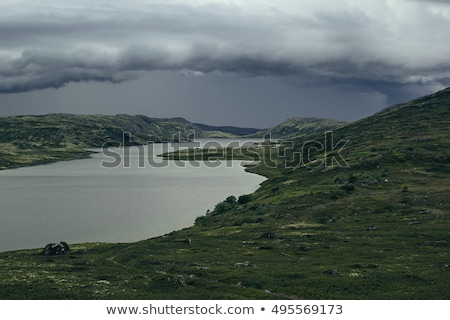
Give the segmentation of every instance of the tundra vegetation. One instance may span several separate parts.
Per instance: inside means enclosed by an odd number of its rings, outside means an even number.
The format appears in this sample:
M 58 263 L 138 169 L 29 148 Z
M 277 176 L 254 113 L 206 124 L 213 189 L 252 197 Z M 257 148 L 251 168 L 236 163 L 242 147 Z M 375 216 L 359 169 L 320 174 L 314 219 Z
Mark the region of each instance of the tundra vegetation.
M 197 218 L 194 226 L 158 237 L 134 243 L 111 244 L 101 243 L 70 244 L 70 254 L 44 257 L 42 248 L 0 253 L 0 297 L 4 299 L 450 299 L 450 273 L 450 88 L 437 93 L 403 104 L 390 107 L 372 116 L 338 128 L 333 133 L 334 143 L 343 140 L 349 141 L 338 154 L 331 147 L 306 154 L 303 147 L 306 141 L 323 141 L 324 135 L 316 133 L 291 139 L 291 146 L 270 159 L 277 165 L 267 166 L 262 162 L 247 169 L 268 178 L 254 194 L 235 197 L 229 196 L 211 210 Z M 267 155 L 282 143 L 242 151 Z M 295 161 L 296 157 L 309 160 L 304 162 Z M 340 156 L 345 160 L 345 166 L 341 165 Z

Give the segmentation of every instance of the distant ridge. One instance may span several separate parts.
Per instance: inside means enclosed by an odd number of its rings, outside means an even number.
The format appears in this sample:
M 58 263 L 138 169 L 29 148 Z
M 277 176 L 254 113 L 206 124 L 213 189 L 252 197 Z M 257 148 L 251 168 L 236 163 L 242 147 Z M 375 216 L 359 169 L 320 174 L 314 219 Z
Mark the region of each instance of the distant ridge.
M 202 124 L 197 123 L 193 124 L 195 125 L 201 130 L 209 132 L 222 132 L 239 136 L 244 136 L 254 134 L 260 131 L 261 131 L 261 129 L 251 128 L 243 128 L 232 126 L 213 126 Z
M 191 122 L 181 117 L 169 118 L 153 118 L 143 115 L 129 115 L 125 114 L 109 115 L 87 115 L 56 113 L 42 115 L 28 115 L 0 117 L 0 146 L 3 150 L 0 154 L 0 169 L 11 168 L 77 158 L 87 156 L 86 148 L 101 147 L 106 143 L 145 144 L 150 141 L 156 142 L 171 141 L 175 136 L 182 141 L 187 141 L 189 136 L 195 134 L 195 138 L 233 138 L 242 137 L 261 138 L 269 131 L 275 138 L 288 138 L 314 132 L 321 132 L 334 128 L 343 123 L 332 120 L 313 118 L 292 118 L 285 122 L 268 130 L 264 130 L 253 128 L 243 128 L 232 126 L 214 126 Z
M 142 115 L 128 115 L 124 114 L 112 115 L 87 115 L 65 114 L 46 114 L 48 115 L 0 117 L 0 142 L 11 143 L 21 147 L 34 147 L 43 146 L 64 147 L 68 146 L 89 147 L 101 147 L 106 141 L 122 141 L 122 136 L 124 132 L 131 134 L 134 141 L 142 143 L 149 141 L 170 141 L 175 134 L 179 134 L 184 138 L 195 132 L 196 137 L 201 138 L 209 137 L 212 132 L 217 137 L 232 137 L 255 132 L 258 130 L 233 127 L 217 127 L 191 123 L 183 118 L 152 118 Z
M 183 140 L 187 140 L 188 135 L 195 133 L 195 138 L 232 138 L 257 131 L 257 129 L 249 129 L 233 127 L 217 127 L 191 123 L 183 118 L 153 118 L 143 115 L 128 115 L 124 114 L 112 115 L 85 115 L 54 113 L 43 115 L 31 115 L 0 117 L 0 169 L 11 168 L 84 157 L 89 153 L 84 150 L 90 147 L 102 147 L 105 143 L 122 142 L 129 144 L 166 141 L 172 141 L 175 135 Z
M 302 136 L 315 133 L 322 133 L 326 131 L 333 130 L 343 125 L 347 124 L 347 122 L 337 121 L 338 120 L 319 118 L 297 117 L 292 117 L 280 124 L 275 126 L 268 129 L 261 130 L 253 134 L 249 134 L 248 137 L 261 137 L 269 133 L 271 134 L 273 138 L 284 139 Z

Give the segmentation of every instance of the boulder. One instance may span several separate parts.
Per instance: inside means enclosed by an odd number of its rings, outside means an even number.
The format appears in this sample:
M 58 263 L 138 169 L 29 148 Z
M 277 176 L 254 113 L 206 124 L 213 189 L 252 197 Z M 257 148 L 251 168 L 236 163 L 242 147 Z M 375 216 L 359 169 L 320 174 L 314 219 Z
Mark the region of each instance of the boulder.
M 271 232 L 267 232 L 262 234 L 261 233 L 260 238 L 277 238 L 278 236 L 278 234 L 276 233 Z
M 43 255 L 49 256 L 52 255 L 56 255 L 69 254 L 70 249 L 67 243 L 63 241 L 62 241 L 58 243 L 50 243 L 46 245 L 43 251 Z

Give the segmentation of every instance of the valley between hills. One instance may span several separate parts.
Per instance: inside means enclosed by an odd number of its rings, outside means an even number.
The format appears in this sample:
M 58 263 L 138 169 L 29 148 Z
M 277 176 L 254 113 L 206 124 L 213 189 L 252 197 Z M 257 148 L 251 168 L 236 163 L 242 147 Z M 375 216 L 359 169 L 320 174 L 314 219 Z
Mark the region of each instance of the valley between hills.
M 42 255 L 42 248 L 0 253 L 0 299 L 450 299 L 450 88 L 412 101 L 387 108 L 367 118 L 348 124 L 326 121 L 310 126 L 302 120 L 292 119 L 277 127 L 289 142 L 271 143 L 230 154 L 235 157 L 266 159 L 246 170 L 268 177 L 254 194 L 227 197 L 211 211 L 198 217 L 194 226 L 158 237 L 132 243 L 96 243 L 70 244 L 71 253 L 53 256 Z M 173 136 L 173 132 L 195 132 L 197 137 L 220 136 L 237 137 L 257 134 L 257 130 L 225 127 L 216 128 L 192 124 L 183 119 L 157 120 L 140 116 L 103 116 L 92 122 L 85 116 L 63 115 L 0 117 L 1 148 L 0 165 L 3 169 L 82 157 L 87 155 L 85 148 L 102 145 L 106 139 L 120 141 L 123 132 L 130 132 L 135 142 L 162 141 Z M 219 154 L 206 152 L 165 155 L 182 160 L 230 157 L 228 150 Z M 46 117 L 60 117 L 52 120 L 42 120 Z

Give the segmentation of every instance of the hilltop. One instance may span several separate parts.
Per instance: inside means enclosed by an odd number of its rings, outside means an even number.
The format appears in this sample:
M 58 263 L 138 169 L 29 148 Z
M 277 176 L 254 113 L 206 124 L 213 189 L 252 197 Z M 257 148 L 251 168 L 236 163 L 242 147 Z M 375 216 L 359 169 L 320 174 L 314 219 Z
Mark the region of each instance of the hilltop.
M 388 108 L 372 116 L 336 129 L 331 136 L 317 133 L 292 140 L 289 144 L 270 144 L 253 148 L 251 154 L 269 160 L 247 170 L 269 177 L 255 193 L 237 198 L 229 197 L 195 221 L 195 226 L 155 238 L 128 244 L 109 244 L 97 243 L 72 245 L 72 254 L 49 257 L 41 255 L 41 249 L 0 253 L 0 297 L 22 299 L 343 299 L 450 299 L 450 252 L 449 248 L 450 226 L 450 88 L 428 96 Z

